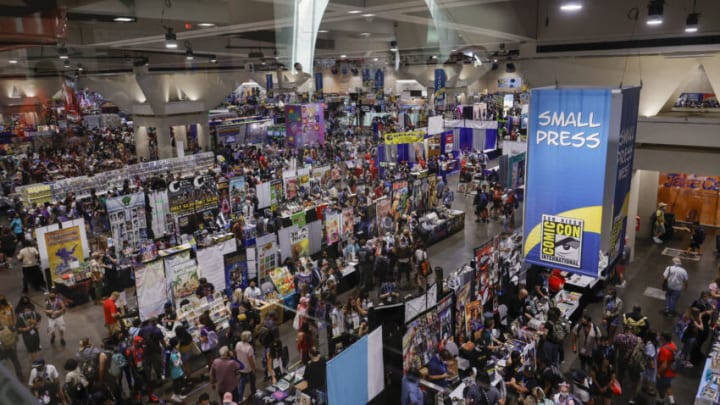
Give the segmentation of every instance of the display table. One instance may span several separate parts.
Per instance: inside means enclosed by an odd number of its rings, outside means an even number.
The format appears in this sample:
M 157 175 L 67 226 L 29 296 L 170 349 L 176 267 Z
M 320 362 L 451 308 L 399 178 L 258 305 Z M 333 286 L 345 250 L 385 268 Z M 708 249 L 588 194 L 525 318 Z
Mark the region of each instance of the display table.
M 430 245 L 446 238 L 450 235 L 464 229 L 465 217 L 464 211 L 454 210 L 450 210 L 447 219 L 438 219 L 435 221 L 421 221 L 421 225 L 417 229 L 421 239 L 428 245 Z
M 562 316 L 572 320 L 575 315 L 577 311 L 581 306 L 581 302 L 583 295 L 577 292 L 570 292 L 565 290 L 561 290 L 554 298 L 556 303 L 556 307 L 560 310 Z
M 290 404 L 303 403 L 294 401 L 297 395 L 297 391 L 301 391 L 307 388 L 307 384 L 303 378 L 305 368 L 302 366 L 296 370 L 288 373 L 280 379 L 277 383 L 256 391 L 252 397 L 252 403 L 256 405 L 281 404 Z
M 282 301 L 278 299 L 267 301 L 257 301 L 261 305 L 257 308 L 260 319 L 259 325 L 264 324 L 265 319 L 270 311 L 274 310 L 276 315 L 276 319 L 278 324 L 282 324 L 284 320 L 283 314 L 284 310 L 283 306 Z
M 705 362 L 703 371 L 700 377 L 700 381 L 694 404 L 697 405 L 720 405 L 720 353 L 716 350 L 712 350 Z M 715 347 L 717 340 L 716 338 L 714 343 L 711 348 Z
M 562 274 L 565 278 L 565 288 L 571 291 L 575 291 L 584 292 L 593 289 L 597 285 L 600 279 L 582 275 L 573 274 L 567 273 Z
M 66 284 L 60 281 L 56 281 L 54 286 L 57 292 L 69 300 L 68 306 L 71 307 L 89 302 L 89 296 L 92 285 L 92 281 L 89 279 L 86 279 L 78 281 L 71 285 Z

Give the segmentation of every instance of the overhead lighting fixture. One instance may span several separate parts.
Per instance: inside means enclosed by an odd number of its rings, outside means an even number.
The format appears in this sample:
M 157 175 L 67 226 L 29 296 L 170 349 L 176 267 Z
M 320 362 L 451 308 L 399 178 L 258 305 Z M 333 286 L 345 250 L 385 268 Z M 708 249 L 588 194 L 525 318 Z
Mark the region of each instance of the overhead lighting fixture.
M 173 32 L 172 28 L 167 28 L 167 31 L 165 35 L 165 47 L 168 49 L 175 49 L 178 47 L 176 34 Z
M 192 50 L 193 49 L 187 49 L 185 55 L 186 60 L 191 61 L 194 59 L 194 54 Z
M 581 1 L 575 0 L 564 0 L 566 1 L 562 1 L 560 6 L 560 10 L 564 12 L 575 12 L 580 11 L 583 7 L 583 5 Z
M 80 72 L 84 71 L 84 67 L 80 64 L 77 64 L 77 70 Z
M 390 46 L 391 44 L 390 51 L 392 52 L 396 52 L 398 51 L 397 42 L 395 41 L 391 41 Z
M 214 26 L 216 25 L 213 23 L 204 22 L 202 23 L 198 23 L 197 26 L 203 28 L 215 27 Z
M 135 17 L 123 16 L 118 16 L 113 19 L 114 22 L 124 23 L 135 22 L 136 20 L 136 18 Z
M 372 59 L 374 60 L 372 61 L 376 62 L 380 59 L 376 57 Z
M 371 13 L 365 13 L 367 14 L 363 14 L 362 16 L 368 18 L 373 17 L 376 15 Z
M 59 59 L 64 60 L 69 58 L 67 49 L 65 47 L 62 47 L 58 48 L 58 55 Z
M 648 18 L 645 24 L 653 26 L 662 24 L 664 20 L 663 16 L 664 12 L 664 0 L 651 0 L 648 4 Z
M 70 63 L 69 59 L 65 59 L 63 63 L 63 64 L 65 68 L 69 68 L 70 67 Z
M 344 59 L 347 58 L 347 55 L 343 54 L 339 56 L 341 57 L 340 58 Z
M 368 37 L 372 34 L 368 32 L 364 32 L 359 34 L 361 35 L 359 36 L 364 37 Z
M 16 64 L 19 62 L 15 59 L 9 59 L 8 62 L 10 64 Z
M 346 13 L 350 14 L 359 14 L 363 11 L 359 10 L 351 10 Z
M 210 55 L 209 59 L 210 61 L 210 63 L 216 63 L 217 61 L 216 55 Z
M 498 59 L 493 59 L 493 63 L 498 63 Z
M 437 55 L 432 55 L 431 59 L 432 58 L 433 59 L 437 59 L 438 58 Z
M 318 33 L 328 33 L 329 31 L 325 29 L 322 29 L 318 30 Z
M 686 21 L 686 25 L 685 32 L 688 33 L 694 33 L 698 32 L 699 26 L 699 13 L 692 12 L 694 13 L 689 14 Z

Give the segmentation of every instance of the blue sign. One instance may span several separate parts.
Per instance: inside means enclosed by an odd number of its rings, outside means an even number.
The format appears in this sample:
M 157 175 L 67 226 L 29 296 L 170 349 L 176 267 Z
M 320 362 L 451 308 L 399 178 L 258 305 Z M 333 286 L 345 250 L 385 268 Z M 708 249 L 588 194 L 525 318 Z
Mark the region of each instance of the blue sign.
M 273 89 L 273 78 L 272 74 L 266 74 L 266 90 L 269 91 L 272 89 Z
M 434 83 L 435 101 L 436 104 L 442 104 L 445 100 L 446 73 L 443 69 L 435 69 Z
M 622 89 L 622 108 L 620 122 L 620 129 L 617 147 L 617 164 L 612 217 L 613 219 L 609 253 L 609 262 L 611 263 L 623 253 L 627 224 L 628 208 L 633 166 L 637 125 L 640 93 L 640 87 Z
M 524 252 L 527 262 L 597 277 L 601 250 L 604 244 L 603 231 L 609 236 L 609 223 L 604 206 L 609 206 L 614 180 L 611 173 L 615 171 L 614 163 L 611 170 L 607 170 L 612 130 L 615 129 L 615 140 L 619 127 L 619 90 L 605 89 L 563 89 L 550 88 L 533 90 L 531 96 L 528 141 L 528 157 L 524 227 Z M 612 120 L 618 121 L 614 127 Z
M 375 81 L 374 86 L 375 84 L 375 90 L 379 90 L 384 88 L 384 72 L 382 69 L 378 69 L 375 73 Z

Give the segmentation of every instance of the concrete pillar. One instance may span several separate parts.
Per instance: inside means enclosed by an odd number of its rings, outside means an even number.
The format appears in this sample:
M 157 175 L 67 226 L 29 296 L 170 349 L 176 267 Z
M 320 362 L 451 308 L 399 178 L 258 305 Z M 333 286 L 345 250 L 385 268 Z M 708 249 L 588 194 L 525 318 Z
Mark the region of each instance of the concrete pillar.
M 659 175 L 659 171 L 636 170 L 633 175 L 631 186 L 628 210 L 628 229 L 627 231 L 628 243 L 632 249 L 633 255 L 630 260 L 634 259 L 635 245 L 635 241 L 637 237 L 648 238 L 652 237 L 652 228 L 650 219 L 657 206 L 657 198 Z M 640 217 L 640 231 L 636 233 L 635 228 L 636 215 Z
M 156 127 L 158 146 L 158 155 L 159 159 L 165 159 L 170 158 L 175 156 L 175 151 L 172 145 L 170 134 L 171 136 L 170 125 L 160 125 Z M 160 124 L 163 124 L 162 120 L 160 120 Z
M 149 139 L 146 126 L 136 127 L 134 132 L 135 138 L 136 154 L 140 157 L 146 158 L 146 160 L 150 158 L 149 143 Z
M 204 120 L 206 121 L 199 122 L 197 126 L 197 138 L 199 146 L 201 147 L 203 152 L 210 151 L 210 131 L 209 127 L 208 120 Z

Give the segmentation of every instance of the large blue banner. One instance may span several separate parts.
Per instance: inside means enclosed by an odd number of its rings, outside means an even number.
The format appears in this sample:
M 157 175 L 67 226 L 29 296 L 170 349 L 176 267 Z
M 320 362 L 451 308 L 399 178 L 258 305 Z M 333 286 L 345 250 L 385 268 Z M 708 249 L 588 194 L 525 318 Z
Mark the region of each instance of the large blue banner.
M 526 260 L 530 263 L 597 277 L 601 250 L 609 248 L 611 195 L 614 188 L 615 163 L 608 164 L 609 149 L 617 152 L 616 148 L 620 109 L 620 91 L 611 89 L 565 89 L 549 88 L 532 90 L 531 96 L 528 141 L 528 157 L 524 227 Z M 616 161 L 613 154 L 611 162 Z
M 610 242 L 609 259 L 610 264 L 622 253 L 624 248 L 627 225 L 628 208 L 633 166 L 640 93 L 640 87 L 623 89 L 622 109 L 620 121 L 620 131 L 617 146 L 617 166 L 613 207 L 613 218 L 612 233 Z
M 378 69 L 375 73 L 375 83 L 374 81 L 375 91 L 380 90 L 384 88 L 384 72 L 382 69 Z
M 273 89 L 273 75 L 271 74 L 266 74 L 266 89 L 268 92 Z
M 315 72 L 314 76 L 315 82 L 315 90 L 319 98 L 323 98 L 323 73 L 321 72 Z
M 446 79 L 447 78 L 446 73 L 443 69 L 435 69 L 434 83 L 435 101 L 436 106 L 443 103 L 445 99 L 445 95 Z

